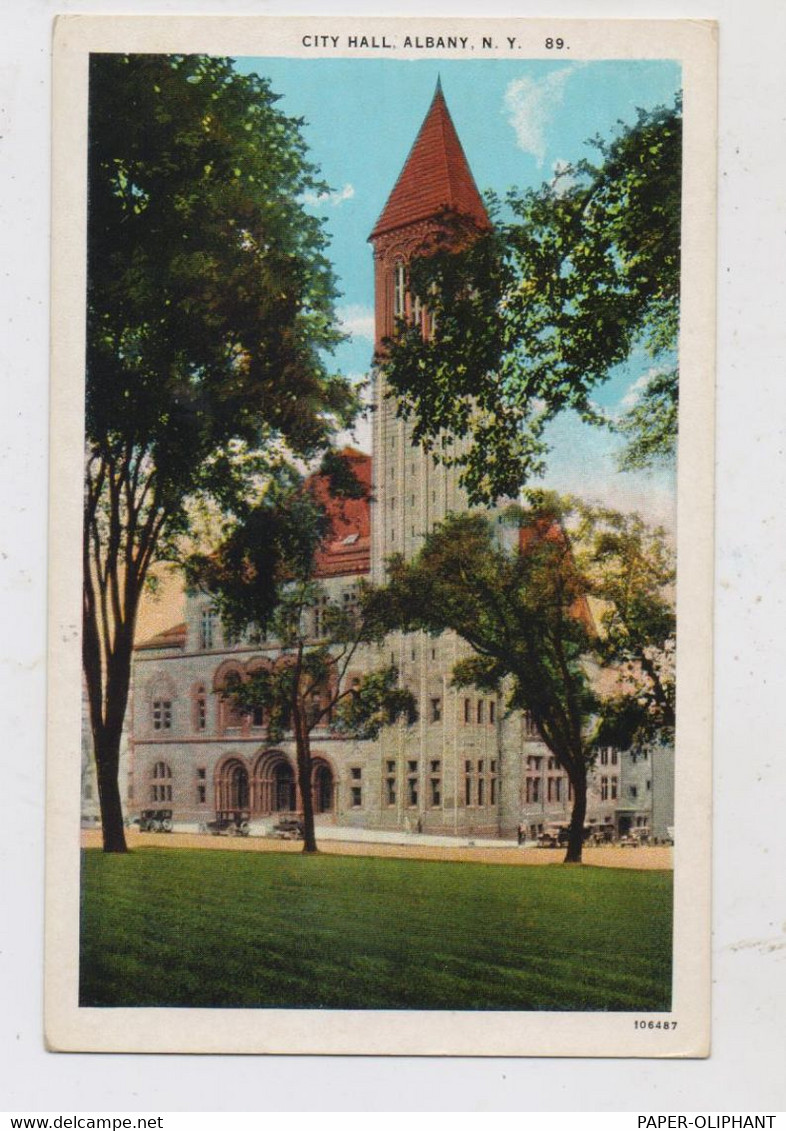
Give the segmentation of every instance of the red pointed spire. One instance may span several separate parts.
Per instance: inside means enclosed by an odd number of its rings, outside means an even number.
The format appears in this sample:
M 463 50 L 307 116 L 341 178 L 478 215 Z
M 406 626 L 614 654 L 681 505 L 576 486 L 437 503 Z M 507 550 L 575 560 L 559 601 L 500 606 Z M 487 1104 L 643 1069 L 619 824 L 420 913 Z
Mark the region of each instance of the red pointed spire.
M 373 240 L 387 232 L 433 216 L 445 209 L 468 218 L 481 229 L 490 228 L 490 222 L 451 118 L 438 80 L 433 100 L 401 173 L 369 238 Z

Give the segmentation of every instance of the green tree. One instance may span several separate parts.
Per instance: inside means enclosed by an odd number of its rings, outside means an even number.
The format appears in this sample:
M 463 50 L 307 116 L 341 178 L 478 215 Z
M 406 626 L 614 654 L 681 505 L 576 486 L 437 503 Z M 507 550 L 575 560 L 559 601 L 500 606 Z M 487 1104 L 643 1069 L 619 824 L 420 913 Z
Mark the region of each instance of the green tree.
M 614 547 L 603 546 L 594 516 L 583 514 L 578 525 L 588 544 L 578 547 L 565 531 L 575 514 L 571 501 L 544 494 L 529 509 L 512 508 L 513 538 L 481 514 L 453 515 L 428 535 L 422 549 L 410 564 L 400 557 L 391 560 L 389 586 L 378 596 L 390 627 L 435 632 L 451 629 L 469 644 L 474 654 L 458 662 L 453 671 L 454 684 L 506 692 L 508 709 L 527 711 L 545 744 L 569 777 L 573 798 L 566 862 L 581 862 L 587 801 L 587 777 L 602 741 L 606 742 L 623 705 L 635 704 L 648 673 L 640 662 L 658 649 L 668 651 L 669 620 L 655 615 L 666 599 L 648 571 L 628 558 L 628 547 L 621 538 Z M 604 623 L 598 626 L 588 604 L 594 594 L 602 596 Z M 630 714 L 641 724 L 645 708 L 638 706 Z M 606 511 L 603 521 L 613 528 L 616 518 Z M 604 628 L 615 640 L 604 639 Z M 628 530 L 620 515 L 620 530 Z M 646 538 L 636 544 L 643 550 Z
M 264 710 L 269 740 L 277 742 L 290 735 L 294 740 L 304 829 L 304 852 L 317 852 L 312 791 L 313 766 L 310 737 L 315 728 L 328 726 L 335 732 L 362 739 L 376 738 L 382 728 L 403 717 L 410 724 L 418 718 L 413 693 L 399 686 L 398 671 L 394 664 L 367 671 L 369 660 L 387 632 L 374 590 L 360 579 L 351 590 L 337 593 L 315 577 L 318 553 L 332 535 L 332 517 L 315 490 L 316 478 L 301 483 L 280 483 L 238 524 L 214 554 L 193 557 L 188 567 L 191 581 L 212 593 L 226 625 L 260 647 L 260 657 L 251 675 L 227 688 L 226 695 L 240 711 Z M 330 463 L 334 485 L 341 476 L 335 463 Z
M 639 113 L 637 121 L 611 140 L 593 139 L 596 157 L 565 166 L 554 179 L 537 190 L 509 193 L 504 201 L 488 198 L 495 229 L 454 251 L 447 218 L 444 241 L 428 247 L 410 263 L 410 288 L 433 314 L 434 331 L 425 338 L 418 327 L 401 324 L 378 358 L 401 413 L 412 419 L 415 439 L 433 450 L 437 459 L 458 465 L 471 502 L 482 505 L 502 496 L 516 496 L 522 484 L 544 471 L 544 427 L 561 411 L 570 408 L 592 423 L 610 424 L 592 403 L 592 391 L 639 348 L 653 357 L 652 371 L 638 404 L 617 425 L 630 441 L 622 463 L 629 468 L 672 457 L 676 438 L 676 351 L 679 320 L 681 160 L 681 101 L 672 106 Z
M 126 710 L 137 609 L 151 567 L 157 560 L 179 560 L 195 501 L 210 498 L 224 512 L 248 503 L 249 492 L 285 451 L 308 457 L 327 446 L 333 429 L 348 422 L 356 406 L 346 379 L 330 375 L 324 359 L 339 338 L 333 327 L 335 287 L 320 223 L 302 209 L 303 193 L 323 188 L 306 156 L 298 122 L 281 114 L 266 79 L 236 74 L 230 61 L 196 56 L 97 55 L 91 56 L 88 156 L 88 250 L 86 377 L 86 459 L 83 572 L 84 604 L 83 659 L 99 787 L 105 851 L 125 851 L 118 781 L 119 742 Z
M 574 542 L 581 547 L 580 562 L 597 605 L 598 633 L 594 640 L 594 652 L 603 667 L 618 674 L 618 687 L 607 692 L 595 730 L 595 745 L 628 749 L 673 742 L 676 719 L 676 619 L 674 600 L 676 573 L 672 540 L 662 528 L 651 529 L 637 514 L 624 514 L 604 507 L 582 507 Z

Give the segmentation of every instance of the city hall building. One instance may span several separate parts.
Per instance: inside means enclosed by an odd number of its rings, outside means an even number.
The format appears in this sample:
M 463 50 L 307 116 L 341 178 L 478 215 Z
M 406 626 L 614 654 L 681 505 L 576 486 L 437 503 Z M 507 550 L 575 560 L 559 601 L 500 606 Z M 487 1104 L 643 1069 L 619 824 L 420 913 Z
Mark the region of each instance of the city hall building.
M 507 714 L 501 697 L 451 686 L 451 670 L 467 648 L 455 635 L 392 634 L 382 647 L 365 648 L 348 680 L 391 661 L 418 700 L 418 722 L 388 727 L 375 741 L 352 740 L 326 726 L 312 731 L 312 790 L 317 824 L 467 836 L 513 837 L 521 827 L 530 839 L 550 824 L 570 819 L 570 783 L 523 713 Z M 171 809 L 176 827 L 199 827 L 222 813 L 243 813 L 259 833 L 300 810 L 294 740 L 268 742 L 263 711 L 239 712 L 225 691 L 260 665 L 275 662 L 276 646 L 252 646 L 227 637 L 207 593 L 187 594 L 185 622 L 136 647 L 130 710 L 129 801 L 131 810 Z M 347 449 L 358 479 L 369 487 L 371 499 L 345 501 L 334 517 L 333 541 L 320 552 L 316 572 L 330 602 L 351 603 L 358 579 L 382 583 L 386 559 L 393 553 L 416 554 L 426 532 L 449 513 L 468 508 L 455 469 L 439 466 L 411 440 L 411 426 L 399 417 L 376 372 L 373 456 Z M 424 335 L 429 332 L 428 315 L 407 293 L 407 264 L 450 219 L 460 241 L 488 227 L 490 223 L 439 86 L 407 160 L 370 237 L 375 263 L 375 330 L 378 349 L 401 317 L 421 323 Z M 622 834 L 637 826 L 663 838 L 672 824 L 672 753 L 664 750 L 636 755 L 604 750 L 591 776 L 588 821 Z M 321 604 L 310 610 L 314 640 L 320 639 Z

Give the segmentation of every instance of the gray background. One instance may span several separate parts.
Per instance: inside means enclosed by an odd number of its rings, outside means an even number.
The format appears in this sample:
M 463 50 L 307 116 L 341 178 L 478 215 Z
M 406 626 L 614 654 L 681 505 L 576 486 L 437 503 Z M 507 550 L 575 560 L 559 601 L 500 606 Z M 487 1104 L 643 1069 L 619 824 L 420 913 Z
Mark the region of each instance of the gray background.
M 786 700 L 786 501 L 784 334 L 786 319 L 786 82 L 784 75 L 786 8 L 768 0 L 689 0 L 683 3 L 628 0 L 547 5 L 556 16 L 714 18 L 721 20 L 717 573 L 713 1054 L 705 1062 L 357 1060 L 311 1058 L 306 1070 L 293 1059 L 49 1055 L 42 1047 L 43 836 L 48 328 L 50 38 L 52 17 L 59 12 L 160 12 L 480 15 L 466 0 L 409 0 L 388 6 L 365 6 L 359 0 L 261 5 L 237 0 L 119 0 L 5 0 L 0 11 L 0 207 L 2 214 L 0 377 L 0 625 L 0 695 L 6 787 L 0 805 L 3 856 L 0 942 L 0 1109 L 16 1111 L 319 1110 L 425 1111 L 652 1110 L 783 1110 L 786 1106 L 783 1064 L 786 969 L 786 823 L 777 800 L 785 785 L 783 704 Z M 543 16 L 546 4 L 487 0 L 482 15 Z

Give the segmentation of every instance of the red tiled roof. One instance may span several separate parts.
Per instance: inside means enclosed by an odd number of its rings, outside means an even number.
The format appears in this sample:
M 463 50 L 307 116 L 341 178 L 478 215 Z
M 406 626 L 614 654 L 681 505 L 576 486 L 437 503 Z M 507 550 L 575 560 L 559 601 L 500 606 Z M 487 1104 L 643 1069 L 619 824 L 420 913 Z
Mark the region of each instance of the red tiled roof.
M 490 222 L 448 110 L 441 88 L 438 84 L 433 100 L 401 173 L 369 238 L 373 240 L 385 232 L 434 216 L 444 209 L 469 218 L 480 228 L 490 228 Z
M 181 649 L 185 646 L 186 634 L 186 623 L 180 623 L 152 637 L 145 641 L 135 645 L 135 651 L 166 649 Z
M 315 495 L 326 507 L 332 521 L 332 538 L 317 553 L 315 576 L 322 577 L 360 574 L 369 572 L 371 539 L 370 516 L 371 456 L 347 446 L 340 454 L 348 460 L 356 477 L 365 489 L 366 497 L 359 499 L 337 499 L 330 496 L 328 477 L 318 476 L 312 480 Z

